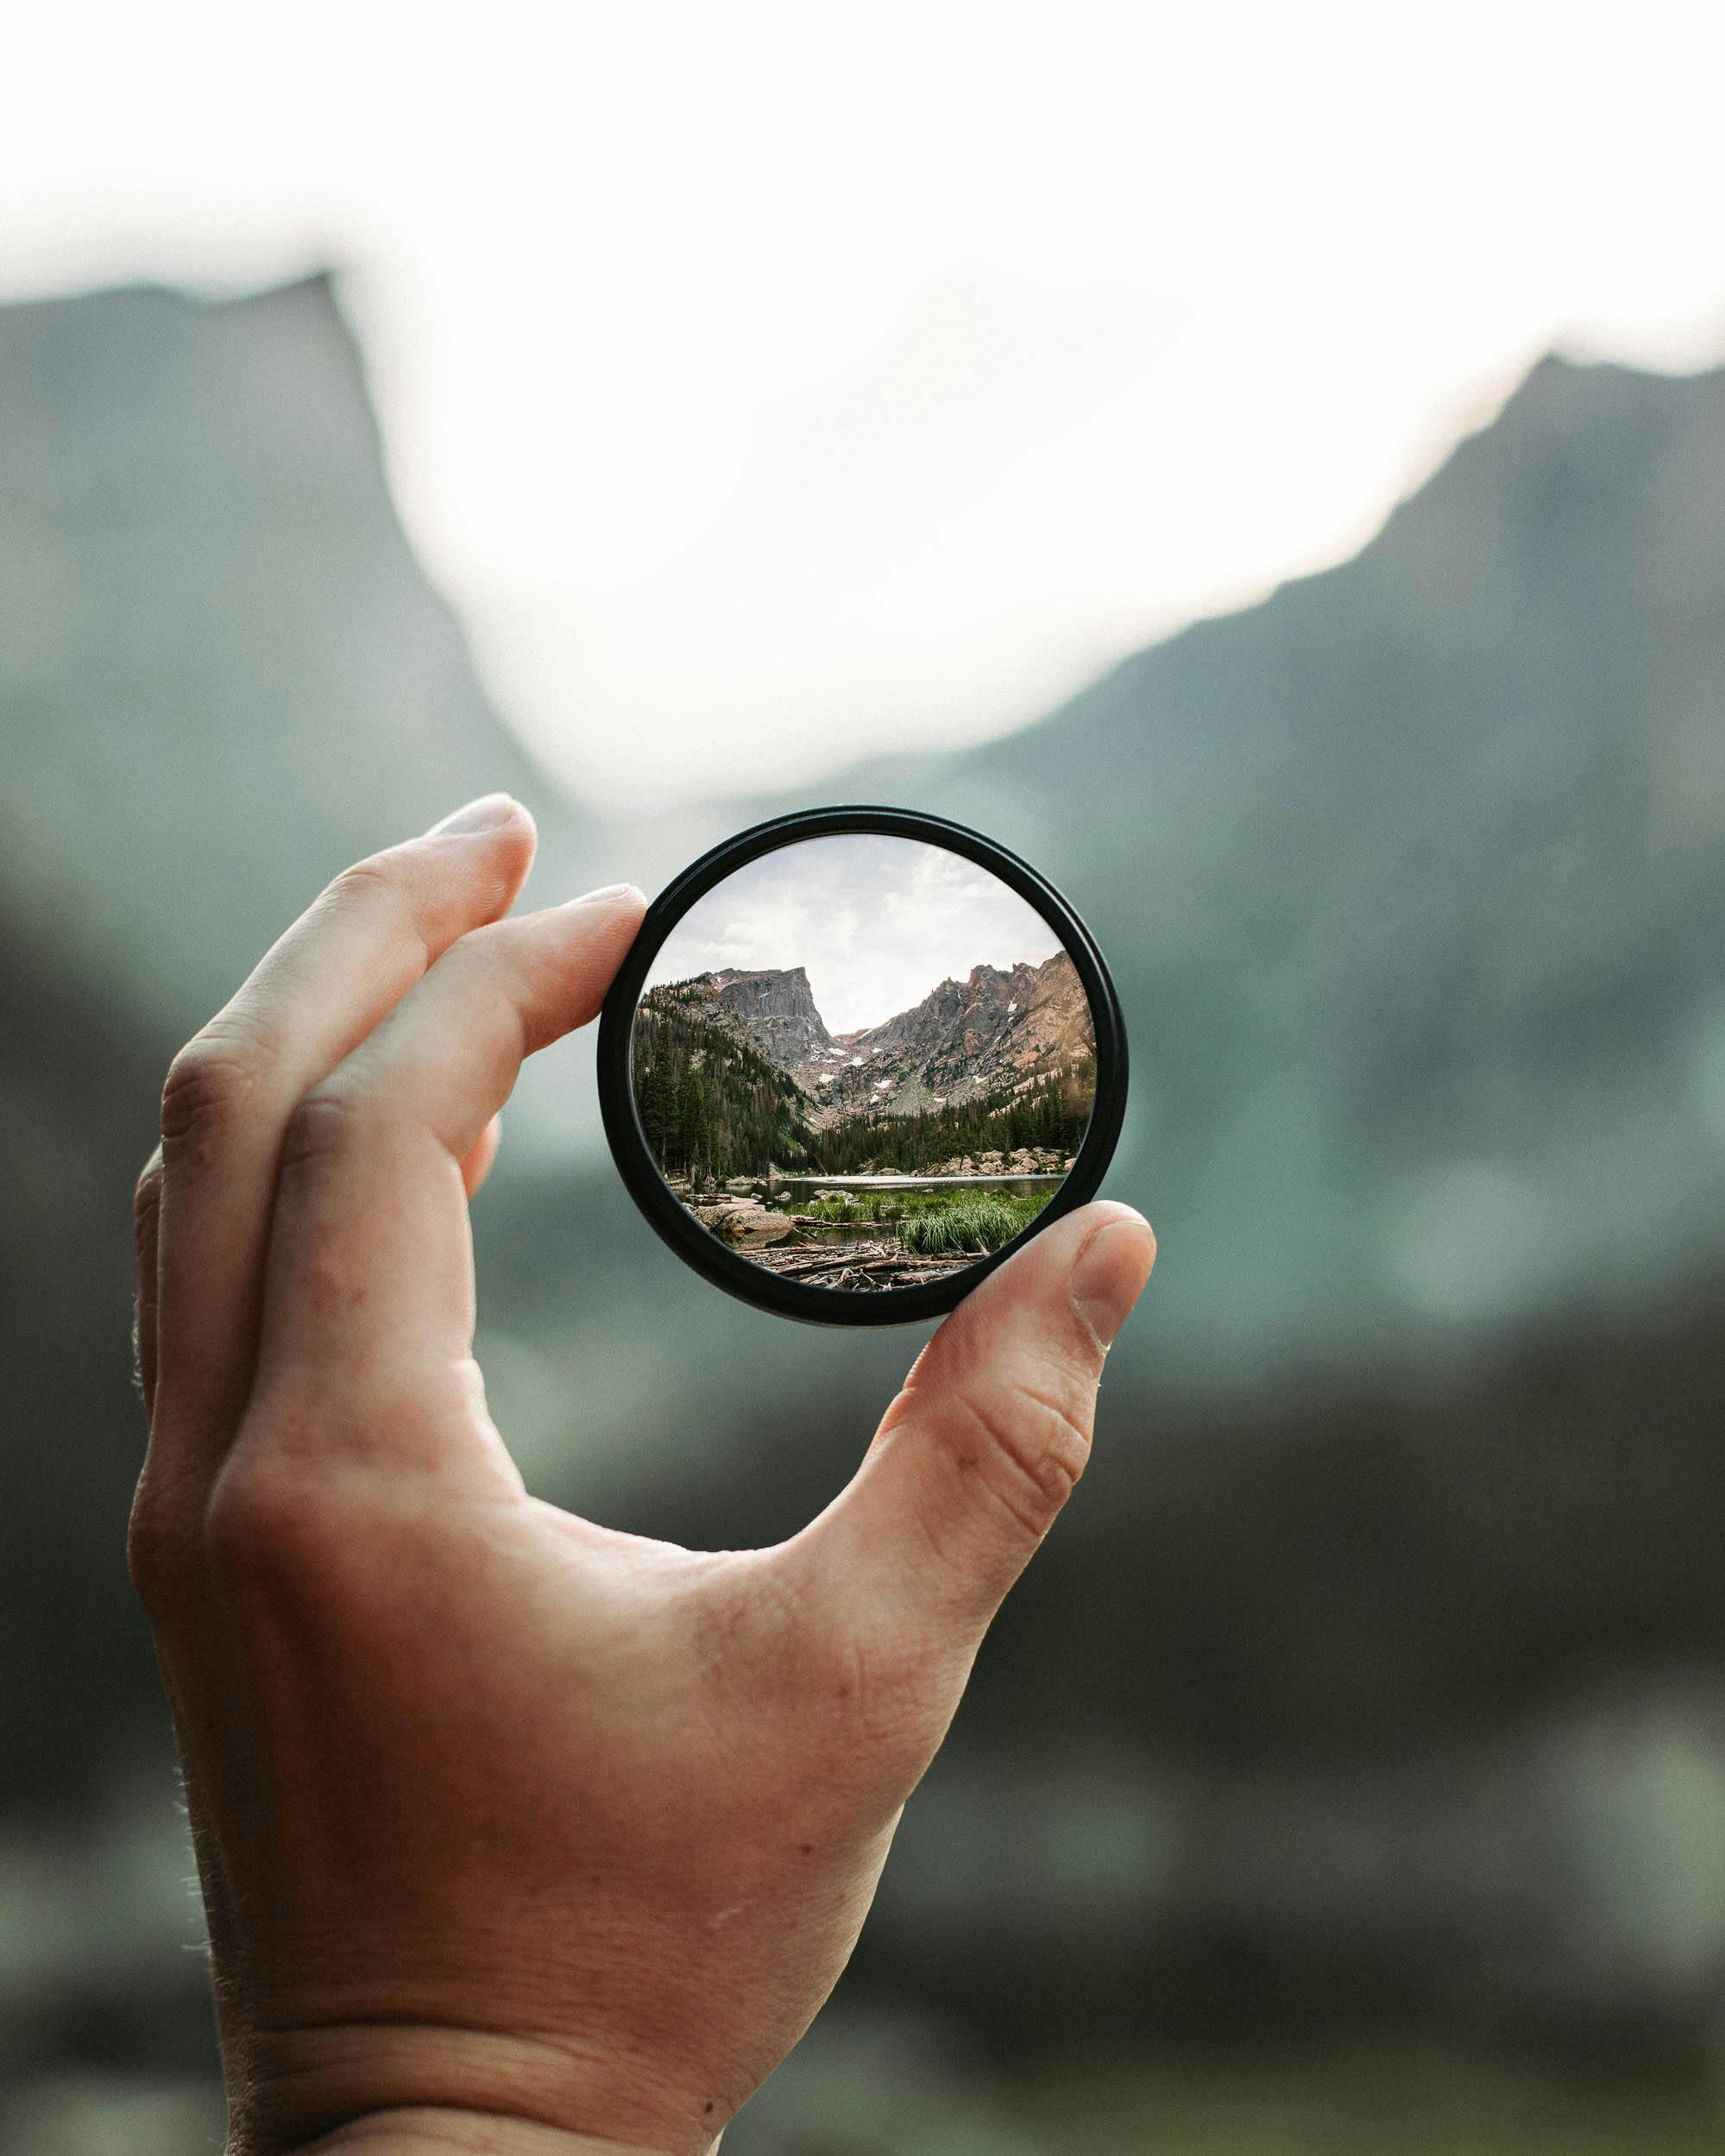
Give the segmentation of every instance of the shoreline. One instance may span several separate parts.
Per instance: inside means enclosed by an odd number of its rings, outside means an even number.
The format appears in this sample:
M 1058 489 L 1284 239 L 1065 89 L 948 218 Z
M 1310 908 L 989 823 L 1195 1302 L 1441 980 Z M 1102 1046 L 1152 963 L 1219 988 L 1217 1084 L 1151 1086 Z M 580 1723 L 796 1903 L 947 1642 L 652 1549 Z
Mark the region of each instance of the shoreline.
M 736 1179 L 759 1182 L 771 1189 L 803 1185 L 836 1189 L 938 1188 L 947 1186 L 970 1188 L 1010 1183 L 1061 1184 L 1066 1180 L 1066 1171 L 1008 1172 L 996 1173 L 918 1174 L 913 1172 L 839 1175 L 806 1174 L 778 1174 Z
M 752 1263 L 777 1276 L 800 1279 L 806 1285 L 847 1292 L 885 1292 L 938 1280 L 974 1265 L 984 1253 L 960 1253 L 928 1255 L 907 1251 L 893 1238 L 879 1238 L 851 1247 L 784 1242 L 745 1253 Z
M 1029 1206 L 1033 1219 L 1053 1193 L 1040 1189 L 1033 1197 L 1021 1186 L 1057 1185 L 1065 1179 L 1058 1174 L 972 1175 L 917 1178 L 910 1176 L 798 1177 L 769 1184 L 765 1178 L 734 1179 L 742 1187 L 696 1196 L 684 1183 L 669 1185 L 684 1212 L 707 1232 L 764 1271 L 826 1290 L 877 1292 L 929 1284 L 963 1272 L 991 1254 L 985 1233 L 978 1235 L 976 1247 L 916 1248 L 903 1240 L 899 1225 L 917 1196 L 928 1193 L 938 1216 L 947 1217 L 964 1202 L 1002 1187 L 1018 1186 L 1017 1197 L 989 1201 L 995 1206 Z M 829 1197 L 848 1211 L 853 1202 L 859 1209 L 853 1218 L 833 1218 L 794 1209 L 810 1201 L 789 1187 L 792 1181 L 810 1186 L 815 1203 Z M 906 1205 L 862 1197 L 863 1191 L 904 1192 Z

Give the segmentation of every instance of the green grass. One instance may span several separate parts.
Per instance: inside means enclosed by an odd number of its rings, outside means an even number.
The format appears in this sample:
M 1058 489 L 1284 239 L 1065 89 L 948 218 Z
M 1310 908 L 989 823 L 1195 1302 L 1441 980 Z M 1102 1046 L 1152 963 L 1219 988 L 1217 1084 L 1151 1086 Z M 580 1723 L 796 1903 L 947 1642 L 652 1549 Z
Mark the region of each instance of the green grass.
M 908 1201 L 906 1193 L 867 1192 L 845 1195 L 830 1198 L 812 1199 L 798 1209 L 806 1216 L 834 1223 L 894 1221 L 903 1216 Z
M 903 1219 L 898 1229 L 899 1239 L 907 1248 L 926 1256 L 999 1249 L 1026 1227 L 1041 1213 L 1048 1200 L 1042 1196 L 1006 1197 L 987 1194 L 965 1193 L 942 1197 Z
M 808 1201 L 796 1209 L 803 1216 L 839 1223 L 872 1223 L 895 1227 L 900 1241 L 909 1249 L 925 1256 L 998 1249 L 1036 1218 L 1048 1201 L 1047 1196 L 1006 1196 L 981 1191 L 925 1191 L 848 1192 Z

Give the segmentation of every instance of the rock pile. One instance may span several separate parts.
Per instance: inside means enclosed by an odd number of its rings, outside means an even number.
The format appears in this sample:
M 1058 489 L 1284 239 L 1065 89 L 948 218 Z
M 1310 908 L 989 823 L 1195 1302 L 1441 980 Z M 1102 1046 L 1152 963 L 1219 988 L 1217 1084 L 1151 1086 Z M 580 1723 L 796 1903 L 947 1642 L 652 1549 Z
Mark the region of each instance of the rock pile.
M 1075 1156 L 1069 1156 L 1053 1147 L 1022 1147 L 1004 1153 L 992 1149 L 975 1156 L 954 1156 L 927 1171 L 934 1176 L 1019 1176 L 1067 1172 L 1073 1166 Z

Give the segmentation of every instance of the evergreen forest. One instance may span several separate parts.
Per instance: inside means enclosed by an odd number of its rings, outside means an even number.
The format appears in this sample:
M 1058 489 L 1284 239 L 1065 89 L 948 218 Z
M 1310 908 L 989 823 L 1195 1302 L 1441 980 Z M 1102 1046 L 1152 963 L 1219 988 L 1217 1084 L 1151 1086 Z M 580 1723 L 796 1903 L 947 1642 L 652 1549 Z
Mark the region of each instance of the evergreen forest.
M 649 1147 L 664 1172 L 703 1184 L 763 1173 L 769 1166 L 809 1173 L 923 1172 L 954 1156 L 1033 1147 L 1075 1153 L 1088 1122 L 1096 1081 L 1093 1057 L 1043 1078 L 1022 1094 L 997 1094 L 882 1122 L 856 1116 L 822 1130 L 810 1127 L 806 1097 L 785 1072 L 706 1016 L 708 1005 L 672 990 L 657 991 L 638 1009 L 633 1028 L 633 1065 L 638 1110 Z
M 636 1011 L 633 1037 L 633 1072 L 639 1116 L 649 1147 L 664 1172 L 703 1182 L 759 1172 L 769 1164 L 795 1166 L 809 1160 L 804 1096 L 788 1075 L 727 1032 L 707 1021 L 698 1003 L 661 991 Z
M 1095 1092 L 1094 1057 L 1086 1057 L 1080 1064 L 1043 1078 L 1023 1093 L 982 1096 L 965 1103 L 894 1117 L 885 1123 L 854 1117 L 810 1135 L 808 1143 L 817 1171 L 837 1174 L 861 1172 L 868 1164 L 907 1173 L 922 1172 L 953 1157 L 1025 1147 L 1046 1147 L 1074 1153 L 1087 1126 Z

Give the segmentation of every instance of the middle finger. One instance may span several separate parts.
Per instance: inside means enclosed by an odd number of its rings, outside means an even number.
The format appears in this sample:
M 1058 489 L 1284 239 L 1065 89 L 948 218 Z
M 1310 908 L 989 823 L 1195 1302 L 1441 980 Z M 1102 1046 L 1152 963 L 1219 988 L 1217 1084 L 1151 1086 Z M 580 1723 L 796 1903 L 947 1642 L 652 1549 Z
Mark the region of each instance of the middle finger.
M 249 1387 L 277 1166 L 284 1131 L 299 1100 L 370 1033 L 438 955 L 469 930 L 507 913 L 526 876 L 535 842 L 531 817 L 507 796 L 480 801 L 424 836 L 376 856 L 338 878 L 270 951 L 230 1003 L 177 1059 L 164 1093 L 162 1195 L 157 1303 L 156 1386 L 148 1474 L 158 1489 L 206 1478 L 219 1460 Z

